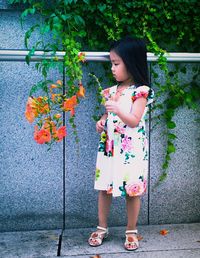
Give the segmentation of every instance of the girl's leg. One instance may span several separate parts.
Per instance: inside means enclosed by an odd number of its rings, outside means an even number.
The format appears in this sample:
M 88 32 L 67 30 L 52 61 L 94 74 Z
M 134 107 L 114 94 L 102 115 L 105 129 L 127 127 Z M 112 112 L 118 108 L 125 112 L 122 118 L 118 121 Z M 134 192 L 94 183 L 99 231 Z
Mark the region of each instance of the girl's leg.
M 99 226 L 106 228 L 107 228 L 107 221 L 109 213 L 112 200 L 112 195 L 107 193 L 106 191 L 99 191 L 98 200 L 98 212 Z
M 127 212 L 127 217 L 128 219 L 127 224 L 126 235 L 126 239 L 124 245 L 125 249 L 129 250 L 130 251 L 136 250 L 139 246 L 137 235 L 137 231 L 136 229 L 138 217 L 140 209 L 140 197 L 131 197 L 127 196 L 126 198 Z
M 137 222 L 140 209 L 140 197 L 131 197 L 127 196 L 126 199 L 127 215 L 128 220 L 127 225 L 127 230 L 132 230 L 136 229 Z
M 98 214 L 99 224 L 96 231 L 91 234 L 89 239 L 88 240 L 89 244 L 92 246 L 97 246 L 101 245 L 105 237 L 106 238 L 108 236 L 107 221 L 110 209 L 112 198 L 112 196 L 106 193 L 108 192 L 104 191 L 99 191 L 98 200 Z

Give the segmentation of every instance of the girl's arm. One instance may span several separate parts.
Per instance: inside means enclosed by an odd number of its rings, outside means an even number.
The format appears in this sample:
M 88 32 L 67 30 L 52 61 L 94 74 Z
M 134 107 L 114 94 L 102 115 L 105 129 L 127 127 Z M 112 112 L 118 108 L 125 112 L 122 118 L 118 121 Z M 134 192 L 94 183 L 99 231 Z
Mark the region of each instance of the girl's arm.
M 136 127 L 140 121 L 144 112 L 147 103 L 147 99 L 143 97 L 140 97 L 133 102 L 131 112 L 129 113 L 125 113 L 121 107 L 119 105 L 117 101 L 107 101 L 105 104 L 106 109 L 108 112 L 112 112 L 116 114 L 125 124 L 132 128 Z
M 108 115 L 106 112 L 100 119 L 98 122 L 97 120 L 96 127 L 97 132 L 101 133 L 104 129 L 104 127 L 106 120 L 108 116 Z

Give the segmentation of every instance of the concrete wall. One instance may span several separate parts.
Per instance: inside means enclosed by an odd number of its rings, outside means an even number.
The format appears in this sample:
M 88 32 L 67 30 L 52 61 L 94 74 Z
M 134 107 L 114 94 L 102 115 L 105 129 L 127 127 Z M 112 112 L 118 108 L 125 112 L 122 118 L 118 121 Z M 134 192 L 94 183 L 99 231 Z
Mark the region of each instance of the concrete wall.
M 37 145 L 33 139 L 33 126 L 27 123 L 24 117 L 25 106 L 30 87 L 41 78 L 34 68 L 34 62 L 29 66 L 24 62 L 0 62 L 0 176 L 0 231 L 30 230 L 39 229 L 53 229 L 62 227 L 63 199 L 63 148 L 61 143 L 53 147 L 49 152 L 45 146 Z M 149 224 L 195 222 L 200 221 L 199 212 L 200 208 L 199 151 L 199 125 L 193 121 L 198 116 L 195 112 L 185 109 L 180 109 L 176 115 L 177 128 L 175 130 L 178 135 L 176 142 L 177 152 L 172 158 L 169 170 L 169 175 L 166 181 L 158 187 L 154 187 L 161 171 L 165 147 L 165 138 L 162 133 L 165 126 L 161 124 L 151 132 L 150 152 L 151 150 L 150 162 L 149 193 L 142 198 L 142 206 L 138 224 Z M 68 125 L 68 136 L 66 140 L 66 178 L 65 182 L 66 190 L 66 228 L 91 227 L 97 225 L 97 192 L 93 190 L 93 184 L 95 164 L 98 141 L 98 135 L 95 131 L 95 123 L 91 118 L 94 113 L 96 100 L 95 87 L 87 87 L 88 73 L 95 70 L 97 76 L 104 76 L 101 63 L 91 62 L 84 70 L 84 78 L 83 82 L 87 89 L 86 97 L 80 104 L 77 109 L 76 123 L 78 127 L 78 132 L 80 143 L 76 145 L 72 131 Z M 19 21 L 20 12 L 13 10 L 8 10 L 9 6 L 6 1 L 0 1 L 0 49 L 24 49 L 24 33 L 35 20 L 30 17 L 22 30 Z M 110 225 L 125 225 L 126 221 L 125 210 L 125 203 L 123 198 L 114 198 L 110 218 Z M 51 72 L 50 77 L 57 79 L 63 76 L 56 70 Z M 106 79 L 103 83 L 106 87 Z M 165 79 L 161 76 L 160 80 Z

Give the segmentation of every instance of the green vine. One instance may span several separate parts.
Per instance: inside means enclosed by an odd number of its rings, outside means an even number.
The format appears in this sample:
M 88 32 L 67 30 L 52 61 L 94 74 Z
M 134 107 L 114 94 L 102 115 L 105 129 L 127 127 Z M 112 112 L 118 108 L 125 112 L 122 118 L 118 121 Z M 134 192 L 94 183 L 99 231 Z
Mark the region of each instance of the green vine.
M 28 64 L 37 49 L 52 52 L 52 59 L 42 61 L 36 65 L 36 69 L 42 73 L 44 80 L 38 83 L 35 89 L 45 88 L 48 83 L 47 77 L 50 69 L 54 68 L 60 65 L 55 54 L 58 50 L 65 51 L 64 64 L 66 76 L 67 91 L 62 96 L 63 100 L 69 99 L 75 95 L 79 90 L 78 84 L 82 78 L 82 63 L 83 59 L 79 55 L 82 49 L 90 51 L 103 51 L 107 50 L 111 40 L 119 38 L 128 34 L 138 37 L 144 37 L 147 42 L 148 51 L 153 53 L 158 56 L 158 60 L 157 64 L 164 74 L 165 78 L 165 83 L 159 84 L 159 76 L 156 69 L 152 68 L 153 87 L 156 87 L 156 99 L 162 98 L 162 100 L 155 104 L 153 109 L 160 109 L 159 115 L 153 116 L 156 125 L 160 120 L 164 120 L 166 125 L 166 129 L 165 133 L 167 141 L 166 151 L 163 166 L 163 172 L 158 181 L 162 181 L 166 178 L 171 156 L 176 150 L 175 141 L 177 137 L 174 131 L 176 124 L 174 120 L 174 116 L 177 110 L 183 106 L 199 111 L 197 103 L 199 102 L 200 96 L 198 81 L 199 68 L 196 64 L 193 77 L 191 82 L 183 84 L 179 78 L 180 74 L 185 75 L 187 71 L 185 67 L 181 65 L 176 65 L 172 66 L 168 65 L 166 57 L 167 52 L 199 52 L 200 25 L 199 6 L 199 0 L 178 0 L 174 1 L 164 0 L 160 1 L 156 0 L 119 1 L 109 0 L 101 1 L 93 0 L 69 0 L 47 1 L 43 0 L 39 1 L 35 0 L 10 0 L 9 4 L 20 5 L 25 6 L 21 16 L 22 25 L 28 15 L 39 15 L 40 19 L 25 33 L 25 46 L 30 50 L 26 60 Z M 29 46 L 29 40 L 34 33 L 38 33 L 40 37 L 34 45 Z M 70 120 L 73 128 L 76 128 L 73 115 Z M 101 86 L 93 75 L 97 83 L 98 90 Z M 99 96 L 96 97 L 100 103 Z

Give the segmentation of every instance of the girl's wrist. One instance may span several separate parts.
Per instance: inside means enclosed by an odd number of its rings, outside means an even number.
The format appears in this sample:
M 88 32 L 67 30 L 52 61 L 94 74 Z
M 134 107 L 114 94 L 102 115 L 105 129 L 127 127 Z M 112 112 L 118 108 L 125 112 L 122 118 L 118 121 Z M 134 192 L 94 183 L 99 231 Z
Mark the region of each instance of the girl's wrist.
M 100 119 L 100 120 L 104 119 L 102 120 L 106 120 L 108 115 L 107 111 L 106 113 L 104 113 Z
M 98 121 L 103 122 L 107 121 L 106 120 L 106 118 L 102 118 Z

